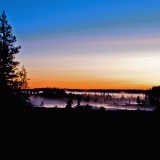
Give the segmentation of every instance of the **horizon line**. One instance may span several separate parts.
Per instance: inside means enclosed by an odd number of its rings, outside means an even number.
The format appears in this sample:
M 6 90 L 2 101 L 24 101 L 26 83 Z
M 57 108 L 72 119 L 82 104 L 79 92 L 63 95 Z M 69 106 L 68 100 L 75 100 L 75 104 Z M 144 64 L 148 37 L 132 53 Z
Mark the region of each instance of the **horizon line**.
M 67 90 L 148 90 L 146 89 L 141 89 L 139 88 L 135 89 L 129 88 L 131 89 L 127 89 L 121 88 L 117 89 L 111 88 L 113 89 L 106 89 L 108 88 L 104 89 L 100 89 L 102 88 L 97 89 L 96 87 L 96 89 L 94 88 L 85 89 L 79 88 L 67 88 L 53 87 L 36 87 L 32 88 L 34 87 L 30 88 L 31 87 L 25 89 L 35 89 L 48 88 L 55 88 Z M 150 89 L 149 87 L 148 89 Z

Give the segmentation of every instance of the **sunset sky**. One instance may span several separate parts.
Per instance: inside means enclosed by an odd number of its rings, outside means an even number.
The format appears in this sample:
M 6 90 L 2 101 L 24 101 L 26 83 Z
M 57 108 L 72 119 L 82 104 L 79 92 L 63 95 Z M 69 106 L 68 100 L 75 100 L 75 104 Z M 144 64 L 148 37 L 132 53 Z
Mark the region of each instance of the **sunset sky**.
M 47 0 L 43 1 L 37 0 L 5 0 L 0 3 L 0 12 L 5 11 L 9 23 L 13 29 L 13 33 L 17 38 L 16 46 L 20 45 L 22 48 L 16 58 L 20 63 L 20 67 L 24 65 L 28 73 L 28 77 L 31 79 L 29 83 L 29 88 L 42 87 L 77 88 L 92 89 L 146 89 L 160 84 L 160 0 Z

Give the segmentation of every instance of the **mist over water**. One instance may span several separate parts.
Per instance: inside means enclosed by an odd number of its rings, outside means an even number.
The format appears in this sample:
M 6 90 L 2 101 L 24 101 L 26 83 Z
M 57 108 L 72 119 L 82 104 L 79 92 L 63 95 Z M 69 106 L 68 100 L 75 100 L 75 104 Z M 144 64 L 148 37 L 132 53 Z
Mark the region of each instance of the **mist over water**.
M 104 95 L 109 95 L 113 98 L 111 100 L 107 100 L 105 101 L 100 98 L 95 102 L 92 98 L 94 96 L 100 97 L 104 93 L 96 92 L 75 92 L 77 91 L 72 92 L 66 91 L 67 94 L 72 93 L 72 94 L 81 95 L 89 95 L 91 98 L 92 99 L 88 102 L 87 102 L 83 100 L 81 101 L 81 105 L 84 106 L 88 104 L 92 106 L 93 109 L 99 109 L 100 107 L 104 107 L 106 111 L 107 110 L 137 110 L 137 96 L 141 97 L 139 98 L 141 99 L 145 99 L 145 95 L 141 93 L 139 94 L 132 93 L 134 94 L 122 92 L 120 93 L 105 93 L 106 94 Z M 37 107 L 40 107 L 40 105 L 43 101 L 44 107 L 49 108 L 57 107 L 60 108 L 65 108 L 66 104 L 67 98 L 46 98 L 39 96 L 35 95 L 31 95 L 30 100 L 31 98 L 31 102 Z M 146 107 L 148 108 L 138 107 L 144 110 L 151 111 L 153 110 L 153 107 Z M 77 105 L 77 99 L 72 99 L 73 101 L 73 106 L 71 107 L 75 108 Z

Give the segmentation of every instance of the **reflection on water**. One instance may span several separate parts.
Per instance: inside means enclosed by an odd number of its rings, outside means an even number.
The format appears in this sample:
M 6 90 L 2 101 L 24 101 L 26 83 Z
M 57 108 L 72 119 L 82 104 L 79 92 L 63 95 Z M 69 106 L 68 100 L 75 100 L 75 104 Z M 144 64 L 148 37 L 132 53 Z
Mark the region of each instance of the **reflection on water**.
M 140 96 L 141 99 L 143 99 L 145 98 L 143 94 L 138 94 L 120 93 L 112 93 L 113 100 L 108 101 L 104 102 L 94 102 L 92 101 L 88 102 L 82 101 L 81 104 L 82 106 L 88 104 L 94 106 L 91 108 L 95 109 L 98 109 L 103 106 L 106 110 L 137 110 L 136 100 L 137 96 Z M 60 99 L 43 98 L 43 97 L 35 95 L 32 95 L 30 98 L 32 102 L 36 107 L 40 107 L 40 105 L 42 102 L 43 100 L 44 106 L 44 107 L 49 108 L 57 107 L 60 108 L 65 108 L 67 99 L 66 98 Z M 82 94 L 99 95 L 103 93 L 85 92 L 73 92 L 71 93 L 77 94 Z M 153 107 L 142 108 L 142 107 L 138 109 L 152 111 L 153 109 Z M 76 107 L 77 103 L 77 102 L 78 101 L 73 99 L 73 107 Z M 128 102 L 130 102 L 127 100 L 131 99 L 130 104 L 129 106 Z M 125 99 L 121 99 L 122 95 L 124 98 Z M 72 92 L 68 92 L 70 93 Z M 108 94 L 107 92 L 106 94 Z

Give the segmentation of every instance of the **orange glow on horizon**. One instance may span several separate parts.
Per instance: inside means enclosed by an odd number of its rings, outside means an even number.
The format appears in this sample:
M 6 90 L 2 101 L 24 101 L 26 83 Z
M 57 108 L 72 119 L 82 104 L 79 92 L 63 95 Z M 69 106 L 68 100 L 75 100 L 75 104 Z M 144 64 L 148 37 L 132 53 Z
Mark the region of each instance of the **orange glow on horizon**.
M 108 82 L 97 81 L 93 81 L 89 80 L 83 81 L 78 80 L 74 81 L 64 80 L 58 80 L 53 82 L 52 80 L 38 80 L 36 81 L 32 80 L 29 84 L 29 88 L 43 88 L 48 87 L 55 88 L 53 87 L 60 88 L 78 89 L 145 89 L 143 90 L 151 88 L 154 85 L 144 84 L 134 84 L 122 82 L 121 81 L 119 82 L 114 81 L 112 82 L 108 81 Z

